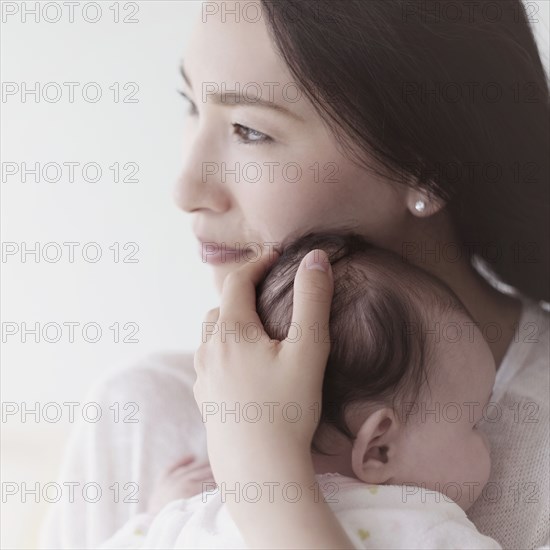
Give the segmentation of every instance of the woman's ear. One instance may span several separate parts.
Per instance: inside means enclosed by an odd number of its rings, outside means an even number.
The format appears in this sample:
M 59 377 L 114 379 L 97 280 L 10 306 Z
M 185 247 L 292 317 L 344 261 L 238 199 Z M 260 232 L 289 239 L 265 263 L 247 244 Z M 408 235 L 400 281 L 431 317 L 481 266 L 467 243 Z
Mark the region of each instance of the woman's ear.
M 407 210 L 416 217 L 426 218 L 436 214 L 444 208 L 446 204 L 444 200 L 422 189 L 410 187 L 407 193 L 406 198 Z
M 378 410 L 371 414 L 361 425 L 354 441 L 352 449 L 352 468 L 357 478 L 367 483 L 378 484 L 386 483 L 397 473 L 399 440 L 402 435 L 402 428 L 396 415 L 392 409 L 386 407 Z

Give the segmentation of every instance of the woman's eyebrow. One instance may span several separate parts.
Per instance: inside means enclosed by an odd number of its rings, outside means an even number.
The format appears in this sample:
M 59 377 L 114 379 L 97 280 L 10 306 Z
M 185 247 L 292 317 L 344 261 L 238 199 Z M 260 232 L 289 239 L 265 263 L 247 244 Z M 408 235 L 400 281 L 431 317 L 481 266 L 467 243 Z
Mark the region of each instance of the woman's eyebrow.
M 182 62 L 179 66 L 179 71 L 181 75 L 188 87 L 192 90 L 193 90 L 190 79 L 189 78 L 184 68 L 183 64 Z
M 306 122 L 303 117 L 281 105 L 275 102 L 266 100 L 261 98 L 253 98 L 241 93 L 231 91 L 222 93 L 218 92 L 207 92 L 207 95 L 214 104 L 221 105 L 238 105 L 242 103 L 251 106 L 257 106 L 271 109 L 296 119 L 302 122 Z M 181 63 L 179 69 L 182 77 L 191 91 L 193 91 L 193 88 L 190 79 Z

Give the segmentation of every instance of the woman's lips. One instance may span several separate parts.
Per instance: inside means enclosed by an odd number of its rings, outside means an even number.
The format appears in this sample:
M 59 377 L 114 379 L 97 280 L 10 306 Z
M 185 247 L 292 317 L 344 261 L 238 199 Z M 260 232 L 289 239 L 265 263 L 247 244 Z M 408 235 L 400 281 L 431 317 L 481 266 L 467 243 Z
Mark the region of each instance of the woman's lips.
M 232 247 L 223 242 L 219 243 L 208 241 L 199 241 L 199 252 L 202 262 L 214 265 L 230 263 L 238 263 L 246 261 L 252 261 L 258 258 L 259 250 L 255 251 L 248 245 L 244 246 Z

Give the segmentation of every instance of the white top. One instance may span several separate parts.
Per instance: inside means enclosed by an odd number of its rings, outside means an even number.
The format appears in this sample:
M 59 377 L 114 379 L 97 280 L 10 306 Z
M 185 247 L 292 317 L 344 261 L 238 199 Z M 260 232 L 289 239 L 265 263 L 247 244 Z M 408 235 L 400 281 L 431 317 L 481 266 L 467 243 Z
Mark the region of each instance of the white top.
M 497 542 L 479 533 L 460 507 L 442 494 L 413 487 L 367 485 L 357 480 L 337 474 L 316 475 L 316 490 L 321 491 L 356 549 L 377 548 L 439 550 L 444 549 L 501 549 Z M 239 549 L 247 547 L 225 504 L 221 491 L 208 491 L 189 499 L 176 500 L 163 508 L 155 518 L 143 513 L 131 519 L 111 538 L 101 546 L 106 549 Z M 256 498 L 262 488 L 258 485 L 251 498 Z M 291 499 L 298 498 L 298 493 L 293 489 Z
M 41 545 L 46 548 L 95 548 L 108 539 L 131 518 L 146 510 L 148 497 L 160 475 L 185 454 L 195 453 L 199 460 L 207 458 L 205 432 L 193 395 L 194 372 L 192 354 L 155 356 L 99 382 L 87 398 L 107 408 L 118 402 L 121 410 L 129 402 L 137 403 L 139 410 L 131 419 L 139 419 L 137 423 L 123 422 L 124 415 L 115 423 L 112 416 L 105 415 L 96 423 L 82 422 L 75 430 L 65 457 L 59 482 L 97 483 L 103 491 L 99 502 L 85 502 L 80 491 L 75 491 L 75 502 L 60 501 L 53 505 L 43 530 Z M 492 448 L 492 472 L 485 492 L 467 513 L 481 533 L 495 539 L 506 549 L 537 548 L 550 542 L 549 501 L 550 464 L 549 417 L 550 373 L 549 314 L 530 301 L 524 307 L 516 340 L 511 344 L 498 372 L 492 401 L 498 403 L 500 418 L 494 422 L 483 422 L 482 427 L 489 437 Z M 492 419 L 497 413 L 492 409 L 488 414 Z M 133 405 L 126 410 L 133 412 Z

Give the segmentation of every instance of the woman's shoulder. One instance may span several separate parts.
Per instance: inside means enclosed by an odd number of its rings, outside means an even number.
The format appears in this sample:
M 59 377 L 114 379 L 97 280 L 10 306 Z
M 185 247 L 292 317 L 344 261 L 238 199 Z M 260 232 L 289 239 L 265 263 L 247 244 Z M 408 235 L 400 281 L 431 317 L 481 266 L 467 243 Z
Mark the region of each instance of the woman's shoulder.
M 176 391 L 184 386 L 188 388 L 192 387 L 195 379 L 193 352 L 158 352 L 146 355 L 137 361 L 128 364 L 104 375 L 95 382 L 91 388 L 89 393 L 99 399 L 105 399 L 112 395 L 114 396 L 138 394 L 158 394 L 160 389 L 164 394 L 172 390 Z
M 498 370 L 495 385 L 495 393 L 503 392 L 512 388 L 521 393 L 530 393 L 542 391 L 547 391 L 549 381 L 550 329 L 550 312 L 547 305 L 525 300 L 520 318 L 515 328 L 514 337 L 504 358 Z
M 194 355 L 192 351 L 184 352 L 157 352 L 148 354 L 144 356 L 137 361 L 130 363 L 114 372 L 106 376 L 111 377 L 115 377 L 119 376 L 125 378 L 129 376 L 137 376 L 141 375 L 150 376 L 171 376 L 179 378 L 188 376 L 194 372 Z

